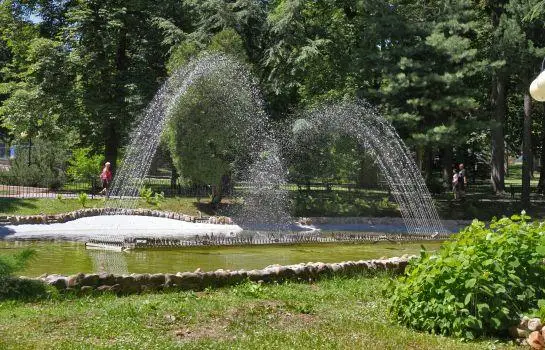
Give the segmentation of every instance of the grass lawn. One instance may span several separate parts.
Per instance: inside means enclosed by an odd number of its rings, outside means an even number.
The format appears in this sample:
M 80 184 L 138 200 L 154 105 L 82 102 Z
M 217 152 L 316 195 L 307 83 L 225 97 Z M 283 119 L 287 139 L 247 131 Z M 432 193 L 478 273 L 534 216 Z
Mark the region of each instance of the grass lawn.
M 61 199 L 63 200 L 48 198 L 0 198 L 0 215 L 25 215 L 48 214 L 54 214 L 73 211 L 84 208 L 77 199 Z M 199 209 L 206 209 L 204 203 L 199 204 L 195 198 L 167 198 L 157 206 L 148 204 L 143 200 L 139 200 L 138 207 L 143 208 L 161 209 L 161 210 L 178 212 L 190 215 L 198 215 Z M 87 208 L 103 207 L 105 203 L 104 199 L 94 199 L 88 198 L 86 205 Z
M 278 285 L 245 284 L 234 287 L 195 293 L 190 292 L 136 295 L 121 297 L 109 295 L 47 301 L 34 303 L 0 302 L 0 349 L 88 349 L 107 348 L 114 349 L 347 349 L 515 349 L 519 347 L 491 340 L 464 343 L 457 339 L 416 332 L 390 322 L 387 312 L 388 301 L 380 292 L 387 286 L 388 276 L 321 280 L 314 284 L 289 283 Z

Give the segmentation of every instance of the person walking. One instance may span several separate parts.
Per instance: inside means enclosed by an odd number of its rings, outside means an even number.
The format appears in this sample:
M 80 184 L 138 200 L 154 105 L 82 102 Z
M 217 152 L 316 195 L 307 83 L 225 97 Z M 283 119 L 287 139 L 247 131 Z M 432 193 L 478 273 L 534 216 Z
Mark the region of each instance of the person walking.
M 455 200 L 459 199 L 459 177 L 458 173 L 456 169 L 453 169 L 452 184 L 452 190 L 454 197 Z
M 111 162 L 106 162 L 104 167 L 100 175 L 100 177 L 102 184 L 103 189 L 100 192 L 100 194 L 104 194 L 108 197 L 108 190 L 110 183 L 112 179 L 112 173 L 110 169 L 111 164 L 109 163 Z
M 460 198 L 461 198 L 465 197 L 465 193 L 467 185 L 467 180 L 466 171 L 463 163 L 460 163 L 459 166 L 458 178 L 459 190 L 459 194 Z

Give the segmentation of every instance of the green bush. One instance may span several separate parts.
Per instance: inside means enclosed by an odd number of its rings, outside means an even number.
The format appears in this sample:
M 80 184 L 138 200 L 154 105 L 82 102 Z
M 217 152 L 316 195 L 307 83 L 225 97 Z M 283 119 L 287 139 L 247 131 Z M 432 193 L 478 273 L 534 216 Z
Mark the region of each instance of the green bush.
M 85 208 L 88 200 L 88 196 L 87 194 L 82 192 L 83 193 L 79 193 L 77 198 L 78 202 L 82 205 L 83 208 Z
M 493 220 L 488 228 L 483 223 L 476 220 L 453 239 L 443 245 L 437 254 L 428 254 L 423 251 L 420 257 L 410 263 L 405 276 L 394 282 L 391 307 L 391 311 L 396 320 L 415 329 L 472 339 L 481 335 L 502 334 L 510 326 L 517 323 L 521 313 L 537 306 L 538 300 L 543 298 L 545 283 L 545 268 L 543 261 L 545 254 L 545 226 L 541 223 L 527 221 L 528 217 L 523 215 Z
M 146 203 L 149 204 L 158 206 L 164 199 L 164 194 L 163 192 L 159 193 L 153 192 L 151 188 L 145 186 L 141 188 L 140 193 L 140 197 L 145 200 Z
M 11 166 L 9 170 L 0 173 L 0 180 L 4 183 L 12 185 L 40 187 L 47 187 L 53 189 L 59 188 L 66 182 L 65 169 L 69 154 L 67 147 L 63 142 L 36 139 L 33 144 L 30 154 L 30 165 L 28 160 L 29 156 L 29 152 L 28 147 L 18 147 L 16 151 L 16 158 L 11 162 Z
M 26 249 L 15 255 L 0 255 L 0 301 L 8 299 L 29 300 L 35 299 L 43 297 L 47 294 L 46 286 L 41 282 L 36 280 L 24 279 L 13 277 L 12 274 L 25 267 L 28 262 L 34 257 L 35 253 L 33 250 Z
M 89 181 L 98 177 L 102 169 L 101 167 L 104 161 L 104 156 L 99 154 L 93 155 L 91 153 L 91 148 L 79 148 L 74 151 L 69 161 L 68 160 L 69 165 L 67 169 L 67 173 L 70 178 L 77 181 Z

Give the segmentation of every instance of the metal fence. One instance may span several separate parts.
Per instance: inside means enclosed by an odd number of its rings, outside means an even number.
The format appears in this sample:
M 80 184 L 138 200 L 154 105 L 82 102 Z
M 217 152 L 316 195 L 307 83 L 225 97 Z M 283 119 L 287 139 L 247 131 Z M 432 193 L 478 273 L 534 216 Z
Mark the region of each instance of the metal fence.
M 92 197 L 100 195 L 101 188 L 101 182 L 98 177 L 85 181 L 69 181 L 62 183 L 40 179 L 39 183 L 24 183 L 16 177 L 0 176 L 0 197 L 27 198 L 55 198 L 61 196 L 67 198 L 76 197 L 81 193 L 85 193 Z M 340 195 L 344 198 L 383 196 L 389 193 L 388 187 L 382 183 L 374 187 L 361 187 L 356 184 L 336 183 L 307 182 L 298 184 L 284 184 L 281 189 L 295 194 L 308 195 L 315 197 L 326 197 Z M 174 182 L 170 177 L 151 176 L 144 179 L 143 185 L 157 193 L 163 193 L 165 197 L 179 197 L 208 198 L 212 196 L 213 188 L 209 185 L 188 185 L 181 183 L 177 178 Z M 227 197 L 241 197 L 253 188 L 268 185 L 259 183 L 237 182 L 223 188 L 223 195 Z M 41 184 L 56 184 L 51 186 Z

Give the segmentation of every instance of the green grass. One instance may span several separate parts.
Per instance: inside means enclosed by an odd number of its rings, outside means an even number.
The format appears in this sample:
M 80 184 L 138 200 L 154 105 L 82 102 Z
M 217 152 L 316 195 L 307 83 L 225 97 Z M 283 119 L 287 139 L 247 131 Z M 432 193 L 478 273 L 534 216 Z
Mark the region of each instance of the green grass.
M 0 198 L 0 215 L 22 215 L 55 214 L 73 211 L 83 208 L 77 199 L 67 198 L 61 200 L 49 198 Z M 147 204 L 144 200 L 139 200 L 138 207 L 143 208 L 150 208 L 178 212 L 190 215 L 197 215 L 200 208 L 206 210 L 206 203 L 199 204 L 195 198 L 168 198 L 158 206 Z M 86 208 L 92 208 L 103 207 L 105 203 L 103 199 L 92 199 L 89 197 L 86 204 Z
M 505 184 L 508 190 L 509 185 L 522 185 L 522 164 L 512 164 L 508 169 L 508 171 L 505 177 Z M 532 187 L 536 187 L 539 181 L 539 172 L 534 172 L 534 176 L 531 180 L 530 183 Z
M 388 300 L 379 292 L 387 286 L 388 278 L 381 276 L 323 280 L 313 284 L 290 283 L 278 285 L 243 284 L 239 286 L 196 293 L 191 292 L 135 295 L 124 297 L 117 297 L 110 295 L 38 302 L 34 303 L 0 302 L 0 348 L 5 349 L 233 349 L 482 349 L 490 348 L 516 349 L 517 347 L 492 340 L 487 340 L 465 343 L 457 339 L 416 332 L 392 323 L 387 313 Z

